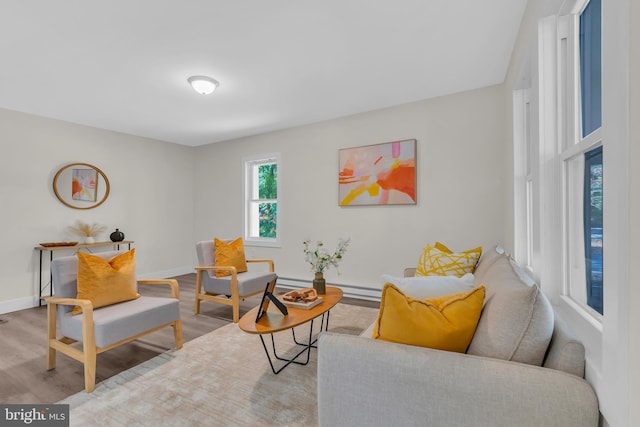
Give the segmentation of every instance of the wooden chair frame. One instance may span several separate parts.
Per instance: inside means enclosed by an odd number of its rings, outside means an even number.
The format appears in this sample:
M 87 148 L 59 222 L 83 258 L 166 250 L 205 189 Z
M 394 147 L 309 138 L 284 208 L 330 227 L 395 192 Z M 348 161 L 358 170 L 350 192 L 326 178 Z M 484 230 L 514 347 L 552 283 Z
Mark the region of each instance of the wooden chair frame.
M 233 312 L 233 323 L 238 323 L 239 319 L 239 307 L 240 301 L 248 297 L 259 294 L 264 292 L 264 290 L 259 291 L 245 295 L 239 295 L 238 284 L 238 273 L 235 267 L 231 266 L 200 266 L 196 268 L 196 280 L 195 301 L 194 314 L 200 314 L 200 301 L 208 301 L 232 306 Z M 224 294 L 217 294 L 206 292 L 202 293 L 202 274 L 207 271 L 227 271 L 231 272 L 230 286 L 231 288 L 231 300 Z M 269 267 L 269 272 L 274 272 L 274 264 L 273 260 L 263 259 L 247 259 L 246 263 L 268 263 Z
M 104 347 L 96 347 L 95 340 L 93 314 L 93 306 L 90 300 L 70 298 L 62 298 L 53 296 L 41 298 L 47 303 L 48 326 L 47 363 L 47 370 L 55 369 L 57 350 L 84 364 L 84 372 L 85 390 L 89 393 L 95 390 L 96 364 L 97 355 L 111 349 L 135 340 L 143 336 L 169 326 L 173 327 L 176 349 L 182 348 L 183 344 L 181 319 L 179 319 L 135 335 Z M 76 340 L 66 337 L 57 338 L 57 305 L 67 305 L 80 306 L 82 310 L 82 350 L 76 347 L 71 346 Z M 136 282 L 141 285 L 170 285 L 172 297 L 179 300 L 179 286 L 176 279 L 140 279 Z

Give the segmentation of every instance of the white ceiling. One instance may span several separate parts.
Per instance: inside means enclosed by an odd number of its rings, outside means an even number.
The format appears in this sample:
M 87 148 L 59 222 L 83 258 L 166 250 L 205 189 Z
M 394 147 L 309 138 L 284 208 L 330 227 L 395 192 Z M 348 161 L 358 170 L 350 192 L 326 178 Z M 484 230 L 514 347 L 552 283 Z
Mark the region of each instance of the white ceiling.
M 191 146 L 216 142 L 310 123 L 495 84 L 502 83 L 527 0 L 169 0 L 2 0 L 0 4 L 0 108 L 4 108 Z M 210 96 L 199 95 L 188 86 L 187 77 L 196 74 L 208 75 L 220 81 L 220 87 Z

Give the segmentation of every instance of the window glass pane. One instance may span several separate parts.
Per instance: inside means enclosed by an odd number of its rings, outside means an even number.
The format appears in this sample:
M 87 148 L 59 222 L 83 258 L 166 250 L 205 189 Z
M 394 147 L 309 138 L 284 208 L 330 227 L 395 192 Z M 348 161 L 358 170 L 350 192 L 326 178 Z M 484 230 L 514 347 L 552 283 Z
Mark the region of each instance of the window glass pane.
M 267 203 L 259 203 L 259 237 L 274 238 L 276 237 L 277 213 L 277 203 L 273 202 Z
M 584 219 L 585 269 L 587 290 L 587 304 L 603 315 L 603 175 L 602 146 L 585 153 L 584 180 L 584 205 L 583 209 Z
M 250 245 L 279 247 L 281 233 L 278 232 L 278 179 L 278 169 L 280 158 L 278 153 L 244 160 L 245 169 L 245 243 Z
M 272 163 L 270 164 L 264 164 L 259 166 L 258 171 L 258 179 L 259 183 L 258 185 L 259 191 L 258 198 L 263 200 L 266 199 L 277 199 L 277 164 Z
M 580 66 L 581 100 L 582 135 L 585 137 L 601 126 L 601 31 L 601 0 L 591 0 L 580 17 Z

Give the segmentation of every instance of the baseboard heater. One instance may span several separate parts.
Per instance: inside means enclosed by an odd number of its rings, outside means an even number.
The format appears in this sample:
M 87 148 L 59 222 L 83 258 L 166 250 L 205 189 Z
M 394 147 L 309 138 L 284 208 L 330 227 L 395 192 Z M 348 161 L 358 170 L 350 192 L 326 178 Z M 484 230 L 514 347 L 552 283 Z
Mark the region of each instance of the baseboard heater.
M 374 301 L 380 301 L 381 297 L 381 289 L 343 284 L 335 283 L 331 283 L 327 281 L 326 285 L 334 286 L 342 289 L 345 297 L 349 297 Z M 313 279 L 303 279 L 284 277 L 278 277 L 277 282 L 278 287 L 290 289 L 299 289 L 312 287 Z

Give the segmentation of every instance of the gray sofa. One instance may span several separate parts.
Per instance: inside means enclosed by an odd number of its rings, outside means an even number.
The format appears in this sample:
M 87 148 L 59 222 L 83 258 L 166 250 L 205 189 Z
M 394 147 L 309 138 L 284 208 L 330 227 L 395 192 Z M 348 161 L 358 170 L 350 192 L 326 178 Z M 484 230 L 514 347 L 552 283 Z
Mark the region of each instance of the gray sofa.
M 472 341 L 466 354 L 443 351 L 371 339 L 371 328 L 358 337 L 327 332 L 320 335 L 318 346 L 318 413 L 320 426 L 577 426 L 582 427 L 597 426 L 599 417 L 597 398 L 592 388 L 584 379 L 584 346 L 575 339 L 562 321 L 555 316 L 547 299 L 533 282 L 512 259 L 495 249 L 483 254 L 475 271 L 474 284 L 485 284 L 487 292 L 483 311 Z

